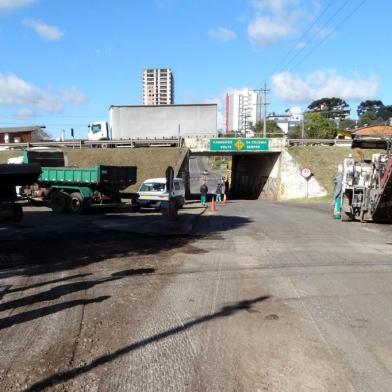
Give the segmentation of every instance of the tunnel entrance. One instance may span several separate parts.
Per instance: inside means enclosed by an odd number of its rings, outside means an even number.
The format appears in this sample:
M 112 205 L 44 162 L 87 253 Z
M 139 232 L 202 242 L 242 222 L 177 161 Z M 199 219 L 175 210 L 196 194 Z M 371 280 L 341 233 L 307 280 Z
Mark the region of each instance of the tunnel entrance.
M 230 198 L 247 199 L 256 199 L 263 198 L 276 200 L 278 197 L 279 184 L 278 167 L 280 152 L 243 152 L 223 153 L 199 152 L 189 154 L 189 193 L 192 198 L 198 198 L 201 184 L 206 181 L 210 194 L 214 194 L 218 183 L 225 183 L 227 193 Z M 222 163 L 219 165 L 213 163 L 217 161 Z
M 231 179 L 231 197 L 245 199 L 258 199 L 263 195 L 267 198 L 277 199 L 278 183 L 278 177 L 271 175 L 274 168 L 278 161 L 280 153 L 255 153 L 251 154 L 233 155 Z

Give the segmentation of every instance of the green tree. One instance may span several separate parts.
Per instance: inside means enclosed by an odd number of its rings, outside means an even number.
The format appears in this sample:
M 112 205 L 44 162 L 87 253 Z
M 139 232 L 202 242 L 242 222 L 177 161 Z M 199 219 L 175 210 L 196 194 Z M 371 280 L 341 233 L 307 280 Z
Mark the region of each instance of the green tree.
M 384 122 L 387 121 L 392 118 L 392 105 L 389 105 L 381 107 L 377 113 L 378 115 Z
M 266 123 L 267 137 L 275 138 L 278 137 L 282 137 L 285 135 L 284 134 L 281 128 L 273 121 L 268 120 Z M 263 121 L 258 121 L 254 127 L 251 127 L 253 131 L 258 134 L 262 134 L 263 132 L 263 128 L 264 126 Z
M 289 128 L 287 136 L 291 139 L 300 139 L 302 135 L 302 126 L 300 125 L 296 125 L 294 126 Z
M 369 112 L 366 112 L 359 117 L 357 125 L 360 127 L 375 125 L 382 123 L 383 123 L 383 119 L 382 118 L 378 116 L 378 114 L 372 111 L 367 111 Z
M 284 134 L 282 130 L 275 122 L 271 121 L 267 121 L 266 125 L 267 131 L 267 137 L 274 138 L 280 138 L 284 136 Z
M 366 113 L 371 112 L 378 114 L 379 112 L 384 106 L 383 102 L 380 100 L 365 100 L 367 101 L 363 101 L 358 105 L 357 110 L 358 117 L 360 117 Z
M 350 130 L 355 129 L 356 125 L 356 121 L 349 118 L 345 119 L 344 119 L 339 122 L 339 129 L 343 129 L 344 130 L 348 129 Z
M 304 130 L 305 138 L 326 139 L 330 139 L 335 137 L 337 128 L 336 124 L 333 120 L 326 118 L 323 114 L 319 113 L 306 113 L 304 120 Z
M 331 119 L 339 118 L 342 119 L 346 118 L 349 114 L 350 110 L 349 106 L 345 100 L 335 97 L 330 98 L 323 98 L 313 101 L 308 107 L 308 111 L 314 113 L 321 113 L 325 117 Z

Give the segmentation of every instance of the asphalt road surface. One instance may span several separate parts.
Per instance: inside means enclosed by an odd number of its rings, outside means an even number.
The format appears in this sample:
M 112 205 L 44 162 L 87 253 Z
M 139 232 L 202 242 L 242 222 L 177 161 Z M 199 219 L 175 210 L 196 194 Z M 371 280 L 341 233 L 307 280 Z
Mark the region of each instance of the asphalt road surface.
M 190 182 L 191 194 L 198 194 L 200 191 L 200 187 L 205 180 L 211 194 L 215 192 L 217 184 L 221 182 L 226 170 L 214 170 L 209 167 L 208 162 L 206 157 L 199 157 L 197 156 L 189 160 Z M 209 174 L 204 176 L 203 171 L 207 170 Z
M 148 224 L 150 214 L 130 216 L 59 216 L 42 209 L 28 211 L 23 226 L 0 227 L 0 391 L 364 391 L 391 391 L 392 381 L 392 230 L 390 225 L 343 223 L 332 219 L 329 205 L 321 204 L 282 204 L 253 201 L 234 201 L 212 213 L 207 210 L 201 215 L 195 214 L 194 229 L 189 235 L 148 237 L 115 230 L 103 230 L 96 220 L 139 219 L 141 225 Z M 196 203 L 187 207 L 200 212 Z

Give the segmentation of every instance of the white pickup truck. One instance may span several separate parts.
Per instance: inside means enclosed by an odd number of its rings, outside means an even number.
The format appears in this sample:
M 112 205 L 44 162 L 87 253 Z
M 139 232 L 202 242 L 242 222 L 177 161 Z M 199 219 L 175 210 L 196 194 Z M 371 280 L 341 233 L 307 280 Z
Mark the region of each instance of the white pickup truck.
M 154 178 L 145 180 L 138 190 L 138 197 L 135 202 L 134 207 L 135 209 L 146 208 L 153 208 L 160 211 L 162 202 L 169 201 L 169 193 L 166 188 L 166 178 L 162 177 L 163 178 Z M 185 188 L 183 179 L 175 177 L 173 181 L 172 198 L 175 202 L 177 209 L 182 208 L 185 202 Z

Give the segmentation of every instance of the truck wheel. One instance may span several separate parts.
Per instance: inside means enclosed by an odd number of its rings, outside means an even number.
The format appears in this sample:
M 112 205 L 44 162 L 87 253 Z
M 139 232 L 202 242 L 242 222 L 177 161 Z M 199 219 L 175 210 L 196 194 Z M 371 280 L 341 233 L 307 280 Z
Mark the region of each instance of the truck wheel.
M 75 192 L 70 195 L 68 202 L 68 207 L 69 211 L 73 214 L 82 214 L 84 211 L 85 202 L 84 204 L 84 198 L 80 192 Z
M 59 213 L 63 213 L 67 211 L 67 194 L 63 192 L 57 191 L 52 194 L 50 200 L 50 206 L 54 212 Z
M 23 219 L 23 210 L 21 205 L 16 203 L 14 205 L 14 215 L 13 220 L 16 222 L 21 222 Z

